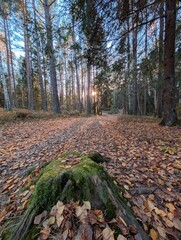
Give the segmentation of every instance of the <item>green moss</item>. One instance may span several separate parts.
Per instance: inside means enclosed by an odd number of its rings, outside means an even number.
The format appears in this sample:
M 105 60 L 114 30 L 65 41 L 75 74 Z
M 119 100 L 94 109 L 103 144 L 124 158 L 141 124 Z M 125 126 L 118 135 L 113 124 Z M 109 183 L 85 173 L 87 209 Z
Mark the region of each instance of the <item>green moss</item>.
M 44 209 L 48 210 L 59 200 L 63 200 L 67 202 L 73 199 L 76 200 L 89 200 L 93 194 L 93 190 L 91 187 L 92 183 L 91 182 L 90 177 L 97 175 L 101 175 L 102 178 L 106 179 L 108 175 L 104 173 L 103 167 L 90 160 L 89 156 L 81 159 L 81 163 L 70 169 L 66 169 L 66 163 L 62 163 L 62 160 L 72 153 L 68 153 L 63 155 L 62 155 L 48 164 L 45 168 L 41 176 L 37 182 L 36 187 L 34 193 L 32 197 L 31 205 L 33 208 L 36 207 L 38 211 L 44 210 Z M 62 191 L 69 180 L 69 186 L 66 187 L 66 192 L 64 195 Z M 104 196 L 104 189 L 101 194 L 102 194 L 101 199 L 104 199 L 108 196 Z M 107 203 L 105 200 L 105 204 Z
M 104 213 L 106 220 L 110 221 L 114 218 L 116 218 L 116 207 L 111 203 L 113 202 L 109 201 L 108 202 L 106 205 L 106 209 L 105 207 Z
M 1 235 L 2 239 L 5 240 L 9 240 L 11 236 L 11 234 L 10 230 L 5 230 Z

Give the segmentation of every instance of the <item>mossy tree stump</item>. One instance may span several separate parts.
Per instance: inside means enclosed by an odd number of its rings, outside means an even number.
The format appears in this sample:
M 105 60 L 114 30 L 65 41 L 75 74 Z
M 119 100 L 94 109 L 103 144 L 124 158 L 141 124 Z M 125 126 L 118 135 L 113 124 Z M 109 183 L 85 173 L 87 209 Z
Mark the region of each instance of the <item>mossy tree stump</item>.
M 105 217 L 110 220 L 118 214 L 123 218 L 128 227 L 134 225 L 142 240 L 149 239 L 136 219 L 131 211 L 126 204 L 126 202 L 121 195 L 121 190 L 98 162 L 108 161 L 101 156 L 102 155 L 95 153 L 97 154 L 90 154 L 87 156 L 82 158 L 80 163 L 72 167 L 66 165 L 63 160 L 67 157 L 63 155 L 49 163 L 45 168 L 42 174 L 36 184 L 34 193 L 32 197 L 28 208 L 22 218 L 16 229 L 13 233 L 10 239 L 15 240 L 26 239 L 26 234 L 30 231 L 34 217 L 39 214 L 44 210 L 49 210 L 56 204 L 58 200 L 62 201 L 66 203 L 72 200 L 77 201 L 89 201 L 93 209 L 101 209 L 104 213 Z

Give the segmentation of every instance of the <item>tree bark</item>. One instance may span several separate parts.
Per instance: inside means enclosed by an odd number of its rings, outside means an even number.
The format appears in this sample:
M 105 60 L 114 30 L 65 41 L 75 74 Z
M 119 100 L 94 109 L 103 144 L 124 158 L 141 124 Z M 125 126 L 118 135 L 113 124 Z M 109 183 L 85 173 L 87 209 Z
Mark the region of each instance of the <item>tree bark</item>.
M 17 96 L 16 89 L 16 84 L 14 70 L 13 58 L 11 44 L 10 32 L 9 30 L 8 19 L 7 21 L 7 29 L 9 46 L 10 59 L 11 67 L 12 78 L 14 91 L 13 98 L 13 106 L 16 107 L 17 107 L 17 98 L 16 100 Z
M 50 71 L 51 89 L 51 95 L 52 109 L 54 113 L 61 113 L 59 99 L 58 95 L 57 82 L 56 70 L 55 61 L 54 51 L 53 44 L 53 36 L 51 19 L 50 14 L 50 6 L 48 2 L 48 0 L 44 0 L 44 5 L 45 19 L 47 38 L 47 44 L 46 48 L 48 57 L 49 59 Z
M 90 115 L 91 113 L 91 98 L 90 91 L 91 77 L 91 66 L 89 61 L 88 59 L 87 68 L 87 102 L 86 106 L 87 104 L 86 111 L 87 115 Z
M 147 81 L 148 83 L 147 78 L 147 76 L 146 73 L 144 77 L 143 75 L 144 87 L 144 97 L 143 110 L 143 114 L 146 115 L 147 113 Z M 148 35 L 147 31 L 148 33 L 148 27 L 146 23 L 145 27 L 145 60 L 147 57 L 147 52 L 148 46 L 147 48 L 148 42 Z M 147 22 L 148 15 L 147 10 L 146 8 L 146 22 Z
M 75 70 L 76 76 L 77 90 L 77 94 L 78 106 L 78 110 L 81 114 L 82 110 L 82 106 L 80 94 L 80 85 L 79 74 L 78 70 L 77 55 L 76 43 L 75 36 L 74 21 L 74 17 L 73 15 L 72 24 L 73 24 L 72 37 L 74 47 L 73 51 L 74 49 L 74 60 Z
M 158 86 L 157 107 L 157 115 L 160 119 L 162 116 L 162 101 L 163 83 L 163 50 L 163 40 L 164 22 L 164 18 L 160 17 L 159 35 L 159 64 L 158 81 Z M 163 0 L 162 0 L 160 6 L 160 16 L 163 16 L 164 10 L 164 5 Z
M 10 105 L 10 109 L 12 108 L 13 104 L 12 88 L 11 76 L 10 65 L 10 59 L 9 55 L 10 57 L 9 50 L 8 36 L 7 29 L 7 20 L 5 16 L 3 16 L 3 20 L 4 28 L 5 38 L 6 52 L 7 62 L 8 78 L 8 85 L 9 95 Z
M 127 111 L 129 115 L 132 111 L 131 106 L 131 86 L 130 71 L 130 64 L 131 60 L 130 53 L 130 32 L 129 34 L 130 23 L 129 16 L 127 19 L 127 32 L 128 30 L 127 37 L 127 85 L 128 83 L 127 88 L 127 94 L 128 104 L 127 102 L 128 108 L 127 106 L 128 111 Z
M 138 105 L 137 92 L 138 88 L 137 83 L 137 17 L 139 16 L 135 16 L 135 19 L 133 19 L 133 27 L 134 27 L 132 39 L 133 41 L 133 114 L 136 115 L 137 115 L 138 109 Z
M 33 85 L 31 71 L 30 59 L 30 55 L 29 42 L 28 29 L 27 24 L 28 26 L 27 19 L 27 0 L 24 1 L 23 10 L 23 21 L 24 39 L 25 48 L 26 66 L 26 74 L 28 86 L 28 109 L 30 110 L 34 110 L 33 90 Z
M 164 72 L 164 77 L 163 104 L 163 111 L 164 115 L 162 120 L 160 124 L 168 126 L 172 126 L 172 125 L 176 124 L 177 120 L 176 106 L 175 99 L 175 91 L 176 93 L 175 86 L 175 41 L 176 19 L 176 0 L 167 0 L 166 3 L 166 22 L 165 43 L 165 51 Z
M 5 102 L 6 108 L 9 112 L 10 111 L 12 110 L 10 102 L 9 95 L 6 83 L 5 77 L 3 71 L 2 61 L 1 52 L 0 53 L 0 78 L 2 82 L 3 89 Z
M 47 110 L 46 98 L 44 89 L 43 80 L 43 76 L 41 64 L 40 47 L 40 43 L 39 41 L 37 27 L 37 19 L 35 5 L 35 0 L 32 0 L 33 9 L 34 15 L 35 33 L 36 43 L 37 56 L 38 68 L 39 80 L 41 96 L 42 107 L 44 112 L 48 111 Z

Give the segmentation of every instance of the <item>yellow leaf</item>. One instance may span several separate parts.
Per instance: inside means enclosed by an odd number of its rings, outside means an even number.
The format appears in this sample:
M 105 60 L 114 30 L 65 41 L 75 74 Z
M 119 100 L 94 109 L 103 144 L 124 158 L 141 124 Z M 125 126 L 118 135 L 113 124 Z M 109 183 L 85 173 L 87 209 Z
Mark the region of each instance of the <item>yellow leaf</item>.
M 174 214 L 170 212 L 167 214 L 168 219 L 172 221 L 174 217 Z
M 171 203 L 167 203 L 166 206 L 169 210 L 169 211 L 173 213 L 176 209 L 175 210 L 175 206 Z
M 159 186 L 160 184 L 161 186 L 165 184 L 164 183 L 161 179 L 158 179 Z
M 154 209 L 157 215 L 161 215 L 159 216 L 164 217 L 167 215 L 164 211 L 159 209 L 156 207 L 154 208 L 156 209 Z
M 55 222 L 55 217 L 53 216 L 48 219 L 49 223 L 49 225 L 53 225 Z
M 157 231 L 156 231 L 152 228 L 150 231 L 150 235 L 152 239 L 153 240 L 158 240 L 158 236 L 159 238 L 158 233 Z

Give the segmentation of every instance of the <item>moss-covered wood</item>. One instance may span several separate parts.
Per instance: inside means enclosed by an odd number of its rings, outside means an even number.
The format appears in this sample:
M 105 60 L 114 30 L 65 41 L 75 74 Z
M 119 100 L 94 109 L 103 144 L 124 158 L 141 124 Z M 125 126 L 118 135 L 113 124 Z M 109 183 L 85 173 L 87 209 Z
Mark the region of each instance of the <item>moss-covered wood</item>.
M 28 208 L 10 239 L 13 240 L 27 239 L 26 236 L 28 232 L 30 232 L 34 217 L 44 210 L 49 210 L 60 200 L 66 203 L 72 200 L 86 201 L 90 201 L 92 208 L 103 210 L 105 217 L 111 220 L 114 217 L 118 214 L 122 217 L 128 226 L 135 226 L 140 235 L 140 239 L 148 239 L 145 233 L 126 204 L 125 200 L 120 196 L 121 190 L 113 181 L 104 169 L 98 163 L 100 158 L 102 163 L 103 158 L 101 158 L 99 154 L 97 159 L 94 154 L 82 158 L 80 163 L 73 167 L 67 166 L 63 160 L 67 157 L 64 155 L 54 160 L 48 165 L 45 168 L 36 185 L 34 193 L 32 197 Z

